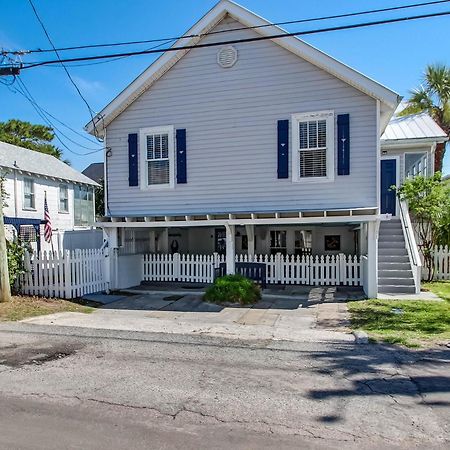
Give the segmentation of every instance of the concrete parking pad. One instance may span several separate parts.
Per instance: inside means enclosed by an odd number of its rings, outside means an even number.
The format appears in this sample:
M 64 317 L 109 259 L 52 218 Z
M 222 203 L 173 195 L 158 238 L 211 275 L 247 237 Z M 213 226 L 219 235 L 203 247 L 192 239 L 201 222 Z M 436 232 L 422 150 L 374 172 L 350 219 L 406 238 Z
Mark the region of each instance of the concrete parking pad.
M 177 295 L 172 294 L 173 289 L 170 285 L 167 290 L 136 290 L 136 294 L 128 293 L 105 305 L 91 314 L 62 313 L 26 319 L 26 322 L 35 324 L 71 326 L 104 329 L 219 336 L 242 339 L 265 339 L 316 342 L 314 341 L 352 342 L 354 338 L 346 327 L 348 323 L 345 300 L 364 297 L 359 289 L 339 289 L 335 287 L 297 287 L 265 290 L 261 301 L 249 307 L 234 305 L 226 307 L 204 302 L 201 294 L 191 290 L 180 290 Z M 89 298 L 95 301 L 95 295 Z

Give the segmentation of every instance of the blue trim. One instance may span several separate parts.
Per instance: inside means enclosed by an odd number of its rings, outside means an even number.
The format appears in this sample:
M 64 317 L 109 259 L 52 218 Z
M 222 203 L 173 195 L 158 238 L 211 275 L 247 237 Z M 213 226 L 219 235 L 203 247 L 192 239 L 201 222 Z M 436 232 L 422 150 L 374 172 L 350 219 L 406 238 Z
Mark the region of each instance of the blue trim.
M 136 133 L 128 135 L 128 151 L 129 173 L 129 186 L 138 186 L 138 150 L 137 139 L 138 135 Z
M 277 157 L 277 175 L 279 179 L 289 178 L 288 168 L 289 162 L 289 120 L 278 120 L 277 127 L 277 151 L 278 149 Z
M 350 175 L 350 143 L 349 114 L 342 114 L 337 116 L 337 125 L 338 129 L 337 134 L 338 162 L 338 175 Z
M 186 145 L 186 129 L 176 129 L 176 154 L 177 176 L 177 183 L 180 184 L 187 183 L 187 168 Z

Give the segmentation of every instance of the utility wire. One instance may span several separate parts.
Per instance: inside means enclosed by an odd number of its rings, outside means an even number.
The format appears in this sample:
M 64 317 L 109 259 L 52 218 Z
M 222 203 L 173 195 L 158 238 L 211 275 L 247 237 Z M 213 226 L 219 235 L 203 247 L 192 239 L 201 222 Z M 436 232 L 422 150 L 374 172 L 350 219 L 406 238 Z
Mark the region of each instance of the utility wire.
M 450 10 L 442 12 L 390 19 L 339 26 L 288 33 L 288 32 L 266 36 L 262 36 L 240 39 L 234 39 L 223 41 L 208 43 L 199 43 L 199 44 L 148 50 L 112 54 L 60 59 L 56 60 L 42 61 L 24 64 L 21 68 L 21 70 L 58 63 L 68 63 L 112 58 L 169 52 L 199 48 L 203 48 L 240 43 L 245 43 L 296 36 L 302 36 L 329 32 L 361 28 L 394 23 L 437 17 L 441 17 L 450 15 Z
M 311 22 L 342 18 L 352 17 L 385 12 L 395 11 L 439 4 L 448 3 L 450 0 L 437 0 L 427 2 L 370 10 L 319 17 L 294 20 L 273 23 L 247 27 L 242 27 L 223 30 L 213 31 L 201 34 L 195 34 L 166 38 L 164 38 L 108 43 L 94 44 L 90 44 L 74 46 L 46 49 L 23 50 L 9 51 L 3 50 L 3 54 L 22 54 L 41 53 L 57 51 L 68 51 L 93 48 L 112 47 L 118 46 L 135 45 L 176 40 L 183 38 L 203 37 L 205 36 L 226 33 L 234 31 L 255 29 L 268 27 Z
M 102 140 L 98 138 L 98 134 L 95 126 L 94 117 L 96 114 L 90 106 L 86 99 L 81 92 L 79 88 L 73 79 L 68 70 L 61 59 L 58 51 L 52 41 L 49 34 L 34 5 L 32 0 L 29 0 L 29 3 L 49 42 L 51 45 L 60 63 L 67 75 L 70 81 L 75 88 L 78 94 L 85 104 L 90 114 L 92 122 L 94 129 L 94 135 L 98 141 L 102 142 Z
M 60 142 L 61 145 L 71 153 L 80 156 L 84 156 L 103 151 L 103 148 L 93 150 L 92 148 L 86 147 L 74 141 L 64 133 L 57 127 L 56 127 L 46 115 L 43 109 L 41 108 L 23 82 L 20 78 L 17 78 L 18 86 L 14 89 L 8 88 L 14 92 L 17 92 L 26 98 L 30 103 L 38 114 L 44 121 L 48 126 L 52 128 L 56 139 Z M 88 149 L 93 151 L 84 153 L 80 153 L 73 150 L 65 144 L 65 142 L 61 139 L 60 135 L 78 146 Z

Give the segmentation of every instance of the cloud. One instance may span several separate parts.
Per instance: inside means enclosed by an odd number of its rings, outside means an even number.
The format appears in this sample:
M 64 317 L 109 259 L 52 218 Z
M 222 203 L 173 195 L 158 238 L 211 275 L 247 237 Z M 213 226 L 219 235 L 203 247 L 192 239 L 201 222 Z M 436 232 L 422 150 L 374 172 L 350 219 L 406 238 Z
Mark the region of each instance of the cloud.
M 78 76 L 72 76 L 75 82 L 78 86 L 82 92 L 93 93 L 104 90 L 104 86 L 101 82 L 93 80 L 89 80 Z

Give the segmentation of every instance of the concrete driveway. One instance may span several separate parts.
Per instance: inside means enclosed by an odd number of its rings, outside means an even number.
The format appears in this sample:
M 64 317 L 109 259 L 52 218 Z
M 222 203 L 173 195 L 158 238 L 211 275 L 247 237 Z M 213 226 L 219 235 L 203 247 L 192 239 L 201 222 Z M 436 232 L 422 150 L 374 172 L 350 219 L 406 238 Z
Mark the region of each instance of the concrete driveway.
M 146 291 L 109 296 L 103 295 L 90 296 L 89 299 L 103 302 L 104 306 L 90 314 L 74 313 L 61 313 L 24 320 L 33 324 L 84 327 L 102 329 L 218 336 L 242 339 L 266 339 L 311 342 L 352 342 L 354 339 L 347 328 L 347 309 L 345 301 L 362 297 L 361 291 L 354 289 L 338 289 L 334 287 L 298 287 L 282 291 L 270 290 L 265 292 L 261 301 L 251 307 L 230 306 L 226 307 L 202 302 L 202 292 L 161 290 Z

